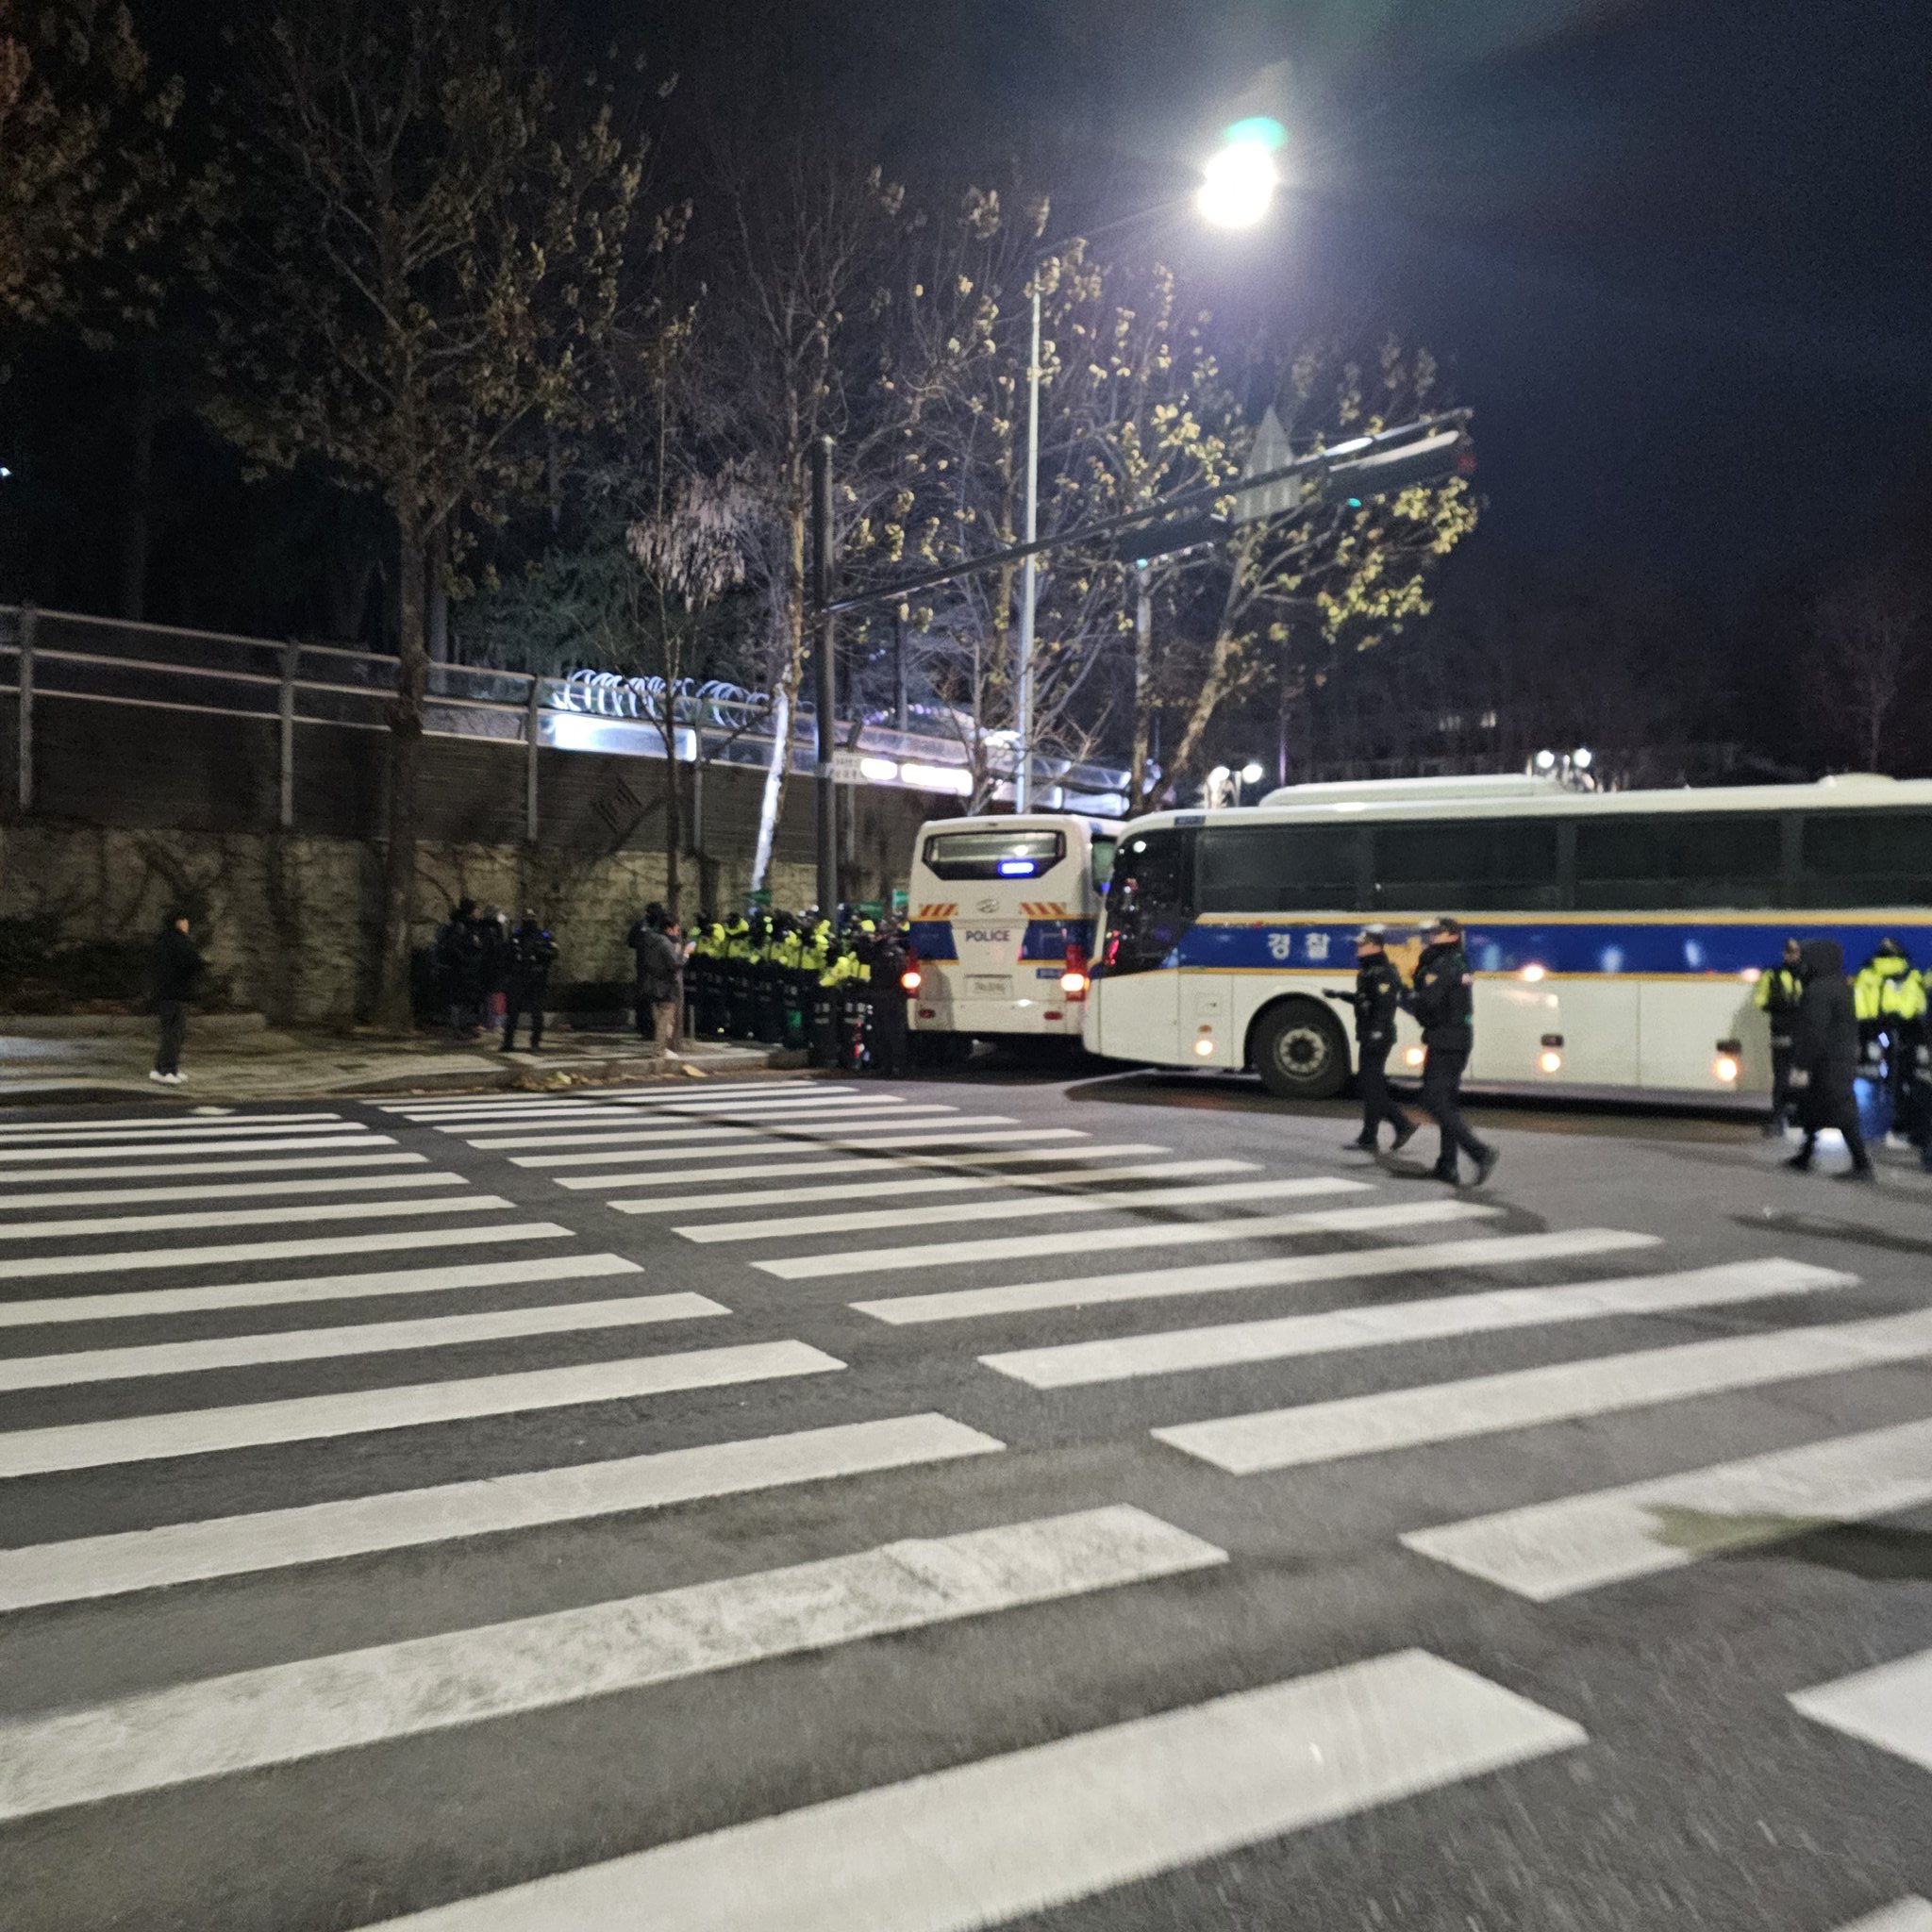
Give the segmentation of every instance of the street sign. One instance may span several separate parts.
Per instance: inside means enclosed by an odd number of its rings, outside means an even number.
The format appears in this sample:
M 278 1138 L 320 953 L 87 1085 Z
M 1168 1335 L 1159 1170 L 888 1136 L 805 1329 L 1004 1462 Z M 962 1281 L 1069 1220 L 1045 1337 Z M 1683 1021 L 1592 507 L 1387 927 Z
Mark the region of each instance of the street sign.
M 1291 476 L 1235 493 L 1234 522 L 1238 525 L 1293 513 L 1301 508 L 1305 494 L 1304 480 L 1298 476 Z M 1265 412 L 1243 469 L 1243 478 L 1260 475 L 1285 468 L 1295 460 L 1289 436 L 1272 405 Z
M 856 751 L 835 750 L 833 758 L 833 777 L 837 783 L 854 785 L 870 782 L 862 769 L 862 756 Z

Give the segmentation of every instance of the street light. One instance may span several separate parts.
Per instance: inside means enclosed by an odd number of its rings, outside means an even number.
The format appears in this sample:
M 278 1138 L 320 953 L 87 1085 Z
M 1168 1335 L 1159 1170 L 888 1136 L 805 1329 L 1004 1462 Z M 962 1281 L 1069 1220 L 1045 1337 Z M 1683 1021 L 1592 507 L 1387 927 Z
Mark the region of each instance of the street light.
M 1225 129 L 1222 146 L 1205 166 L 1195 203 L 1200 215 L 1214 225 L 1230 228 L 1252 226 L 1266 214 L 1280 177 L 1274 157 L 1287 141 L 1285 129 L 1269 118 L 1257 116 Z M 1022 563 L 1016 667 L 1017 706 L 1014 810 L 1030 810 L 1034 721 L 1033 651 L 1037 600 L 1037 557 L 1029 552 Z M 1060 242 L 1036 251 L 1031 284 L 1025 475 L 1023 542 L 1030 546 L 1038 541 L 1039 448 L 1041 314 L 1041 264 L 1066 243 Z M 1139 220 L 1167 205 L 1161 204 L 1124 220 Z

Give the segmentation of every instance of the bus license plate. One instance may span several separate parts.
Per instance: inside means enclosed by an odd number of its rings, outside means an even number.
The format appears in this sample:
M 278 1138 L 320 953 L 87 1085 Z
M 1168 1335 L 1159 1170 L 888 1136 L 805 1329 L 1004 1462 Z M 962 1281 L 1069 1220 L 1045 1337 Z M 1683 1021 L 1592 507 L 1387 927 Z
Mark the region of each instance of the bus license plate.
M 970 997 L 987 999 L 1005 999 L 1010 996 L 1010 978 L 1005 974 L 976 974 L 968 976 L 968 991 Z

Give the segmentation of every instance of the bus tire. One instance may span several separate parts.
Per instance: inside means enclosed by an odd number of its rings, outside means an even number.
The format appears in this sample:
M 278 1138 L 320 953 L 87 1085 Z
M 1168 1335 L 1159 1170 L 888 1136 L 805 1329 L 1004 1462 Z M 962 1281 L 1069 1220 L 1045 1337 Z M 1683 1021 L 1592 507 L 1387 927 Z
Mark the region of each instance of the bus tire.
M 1286 1099 L 1317 1100 L 1331 1098 L 1341 1091 L 1353 1071 L 1346 1036 L 1332 1015 L 1311 1000 L 1291 999 L 1266 1009 L 1257 1022 L 1252 1037 L 1251 1060 L 1270 1092 Z

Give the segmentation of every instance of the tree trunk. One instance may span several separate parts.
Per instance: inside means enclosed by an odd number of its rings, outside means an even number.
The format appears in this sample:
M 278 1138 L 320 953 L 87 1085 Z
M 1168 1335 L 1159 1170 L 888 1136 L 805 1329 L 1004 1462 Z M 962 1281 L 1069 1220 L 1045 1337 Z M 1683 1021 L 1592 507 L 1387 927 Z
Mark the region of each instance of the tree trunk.
M 399 685 L 391 711 L 388 817 L 376 976 L 372 1012 L 376 1024 L 404 1031 L 410 1024 L 410 954 L 417 854 L 418 796 L 428 660 L 425 645 L 425 541 L 419 512 L 412 504 L 398 513 L 399 558 Z
M 1136 591 L 1133 731 L 1128 789 L 1128 814 L 1137 815 L 1145 808 L 1153 706 L 1154 671 L 1152 627 L 1151 573 L 1147 564 L 1136 565 Z
M 127 482 L 126 514 L 121 558 L 119 613 L 124 619 L 138 622 L 144 618 L 152 522 L 151 490 L 154 444 L 158 405 L 158 357 L 152 341 L 143 343 L 138 355 Z
M 666 712 L 663 729 L 668 778 L 665 813 L 666 908 L 674 921 L 681 917 L 680 896 L 681 891 L 680 864 L 684 844 L 684 817 L 677 752 L 676 705 L 674 680 L 667 678 Z
M 787 574 L 784 613 L 784 658 L 773 709 L 774 741 L 762 791 L 754 862 L 749 887 L 755 891 L 765 885 L 773 858 L 776 829 L 790 771 L 791 721 L 804 673 L 807 510 L 801 470 L 787 508 Z
M 1191 768 L 1208 728 L 1232 684 L 1237 656 L 1236 641 L 1232 633 L 1224 628 L 1217 634 L 1209 660 L 1208 674 L 1188 712 L 1187 719 L 1163 780 L 1166 790 Z

